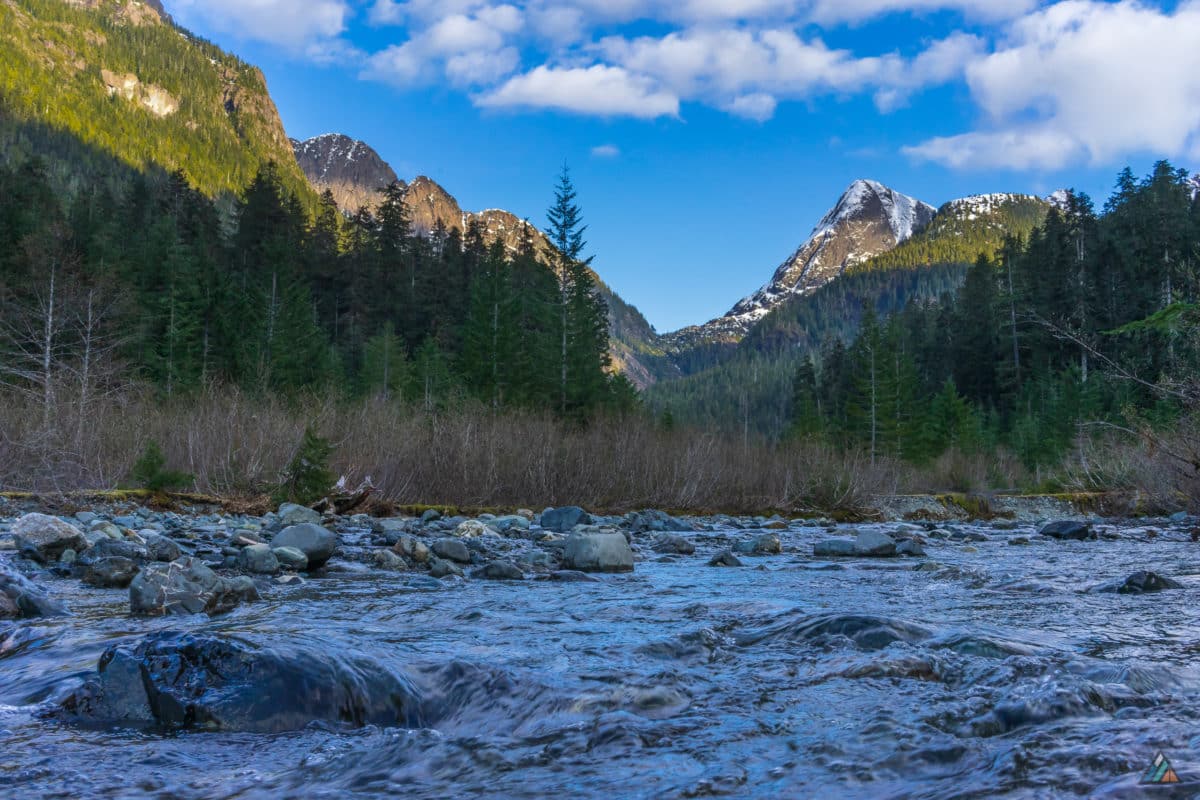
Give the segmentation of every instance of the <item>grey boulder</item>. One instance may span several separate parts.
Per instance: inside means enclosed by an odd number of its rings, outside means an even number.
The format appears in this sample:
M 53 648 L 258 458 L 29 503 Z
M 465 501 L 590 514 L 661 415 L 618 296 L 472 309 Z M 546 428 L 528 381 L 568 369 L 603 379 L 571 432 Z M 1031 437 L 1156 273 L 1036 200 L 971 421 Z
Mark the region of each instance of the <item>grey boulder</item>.
M 1133 594 L 1146 594 L 1169 590 L 1182 589 L 1183 585 L 1174 580 L 1149 571 L 1140 571 L 1131 575 L 1122 581 L 1116 581 L 1097 587 L 1094 591 L 1104 593 Z
M 185 557 L 169 564 L 150 564 L 136 576 L 130 585 L 131 612 L 136 615 L 158 616 L 206 612 L 212 614 L 232 609 L 238 602 L 259 599 L 253 583 L 248 578 L 227 580 L 219 576 L 200 560 L 190 557 Z
M 630 572 L 634 570 L 634 555 L 623 533 L 587 533 L 569 536 L 565 545 L 562 565 L 564 569 L 586 572 Z
M 653 550 L 657 553 L 664 554 L 670 554 L 689 555 L 694 554 L 696 549 L 694 544 L 686 538 L 677 534 L 663 534 L 656 538 L 652 546 Z
M 280 571 L 280 562 L 268 544 L 256 544 L 244 548 L 239 555 L 239 566 L 248 573 L 264 575 L 274 575 Z
M 524 574 L 517 566 L 507 561 L 493 561 L 472 572 L 470 577 L 478 579 L 501 580 L 524 580 Z
M 308 560 L 306 555 L 299 549 L 292 547 L 279 547 L 272 550 L 281 568 L 293 571 L 302 571 L 307 569 L 308 565 Z
M 832 539 L 816 543 L 814 547 L 813 553 L 815 557 L 846 557 L 855 555 L 855 541 L 844 539 Z
M 779 536 L 773 533 L 766 533 L 749 540 L 739 542 L 734 546 L 734 550 L 739 553 L 754 555 L 777 555 L 782 553 L 782 543 Z
M 11 529 L 16 547 L 22 555 L 44 564 L 57 562 L 65 550 L 72 550 L 78 553 L 88 549 L 88 542 L 83 533 L 73 526 L 56 517 L 32 512 L 23 516 L 16 521 Z
M 292 503 L 284 503 L 279 508 L 277 513 L 282 527 L 304 524 L 320 525 L 321 521 L 321 514 L 311 508 Z
M 578 525 L 592 523 L 592 517 L 581 508 L 574 506 L 569 507 L 553 508 L 546 509 L 541 516 L 540 523 L 542 528 L 561 533 L 569 533 Z
M 709 562 L 709 566 L 718 567 L 740 567 L 744 566 L 743 562 L 730 550 L 725 550 L 714 556 Z
M 1091 524 L 1086 522 L 1065 520 L 1051 523 L 1041 528 L 1040 535 L 1060 540 L 1086 540 L 1092 537 L 1092 529 Z
M 335 553 L 338 545 L 338 539 L 335 534 L 319 525 L 307 523 L 287 527 L 274 537 L 271 543 L 272 549 L 292 547 L 304 553 L 308 561 L 308 569 L 316 569 L 324 565 Z
M 66 615 L 66 609 L 58 603 L 49 599 L 35 584 L 20 574 L 0 565 L 0 619 L 25 618 Z
M 868 557 L 888 557 L 896 555 L 897 550 L 895 540 L 890 536 L 880 531 L 868 530 L 859 533 L 854 542 L 854 555 Z
M 98 559 L 89 564 L 82 579 L 85 584 L 100 588 L 127 588 L 132 582 L 139 571 L 138 563 L 128 558 L 116 556 L 111 556 Z
M 471 564 L 471 555 L 469 550 L 460 539 L 446 537 L 433 542 L 432 552 L 440 558 L 463 564 Z

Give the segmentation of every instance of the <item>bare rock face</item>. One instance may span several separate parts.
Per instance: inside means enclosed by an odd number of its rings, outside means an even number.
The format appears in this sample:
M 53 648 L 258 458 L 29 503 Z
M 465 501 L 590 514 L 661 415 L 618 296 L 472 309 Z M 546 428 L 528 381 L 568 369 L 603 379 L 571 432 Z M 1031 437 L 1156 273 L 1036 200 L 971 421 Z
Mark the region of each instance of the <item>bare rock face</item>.
M 314 187 L 319 191 L 330 190 L 339 208 L 348 213 L 352 213 L 363 207 L 373 208 L 378 206 L 378 191 L 399 180 L 396 173 L 369 145 L 341 134 L 327 134 L 303 142 L 292 139 L 292 146 L 301 169 Z
M 115 73 L 105 69 L 101 69 L 101 78 L 110 96 L 118 95 L 129 101 L 137 103 L 157 117 L 167 117 L 179 111 L 179 101 L 163 88 L 152 84 L 143 84 L 136 75 L 129 73 Z

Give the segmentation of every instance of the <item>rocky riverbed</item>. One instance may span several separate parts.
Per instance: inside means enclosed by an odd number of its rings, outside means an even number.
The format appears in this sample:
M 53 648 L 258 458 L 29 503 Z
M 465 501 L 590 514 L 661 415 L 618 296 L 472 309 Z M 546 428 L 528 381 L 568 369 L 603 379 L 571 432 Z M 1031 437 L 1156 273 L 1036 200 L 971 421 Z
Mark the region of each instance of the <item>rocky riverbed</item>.
M 1193 517 L 1130 521 L 1091 519 L 837 525 L 827 520 L 713 517 L 678 519 L 657 511 L 602 518 L 573 507 L 477 518 L 326 516 L 292 505 L 262 517 L 107 506 L 60 517 L 28 504 L 0 503 L 0 797 L 545 797 L 1167 797 L 1138 783 L 1159 751 L 1172 761 L 1186 797 L 1200 792 L 1200 551 Z

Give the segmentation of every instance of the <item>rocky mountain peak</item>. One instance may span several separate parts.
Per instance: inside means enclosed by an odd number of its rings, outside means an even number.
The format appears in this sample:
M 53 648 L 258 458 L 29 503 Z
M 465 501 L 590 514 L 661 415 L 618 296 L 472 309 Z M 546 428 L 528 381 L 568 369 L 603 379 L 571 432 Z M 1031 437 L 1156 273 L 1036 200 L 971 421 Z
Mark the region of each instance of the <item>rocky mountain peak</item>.
M 330 133 L 304 141 L 292 140 L 292 146 L 301 169 L 318 191 L 331 190 L 338 207 L 350 214 L 362 206 L 373 207 L 378 203 L 378 191 L 398 180 L 396 173 L 370 146 L 343 134 Z

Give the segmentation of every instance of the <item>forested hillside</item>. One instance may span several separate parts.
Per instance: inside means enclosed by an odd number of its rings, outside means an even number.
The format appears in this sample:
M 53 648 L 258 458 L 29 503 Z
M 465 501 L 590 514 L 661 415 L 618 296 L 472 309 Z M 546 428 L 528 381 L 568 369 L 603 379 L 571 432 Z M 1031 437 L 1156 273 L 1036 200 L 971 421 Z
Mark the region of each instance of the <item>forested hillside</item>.
M 956 293 L 938 302 L 914 303 L 894 316 L 869 315 L 853 343 L 833 342 L 795 372 L 792 434 L 867 449 L 873 458 L 891 454 L 922 464 L 952 448 L 971 453 L 1009 448 L 1032 470 L 1054 466 L 1088 425 L 1100 422 L 1134 430 L 1168 420 L 1195 403 L 1195 376 L 1200 366 L 1197 299 L 1200 294 L 1200 212 L 1187 173 L 1163 162 L 1141 181 L 1126 169 L 1100 215 L 1086 196 L 1071 194 L 1062 209 L 1053 209 L 1027 240 L 1011 239 L 992 257 L 981 255 Z

